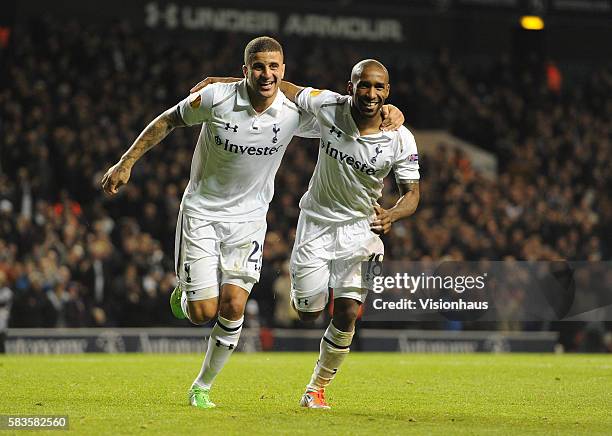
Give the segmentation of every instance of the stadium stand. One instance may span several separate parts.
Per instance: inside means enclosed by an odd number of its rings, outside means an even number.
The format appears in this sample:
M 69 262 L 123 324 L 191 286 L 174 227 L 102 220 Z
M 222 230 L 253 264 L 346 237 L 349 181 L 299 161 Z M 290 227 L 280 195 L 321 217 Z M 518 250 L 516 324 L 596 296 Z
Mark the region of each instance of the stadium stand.
M 104 198 L 97 184 L 101 176 L 155 115 L 179 101 L 198 80 L 207 75 L 240 75 L 242 38 L 219 33 L 191 48 L 134 31 L 126 22 L 103 27 L 44 18 L 16 29 L 0 87 L 0 268 L 12 293 L 11 327 L 160 326 L 179 325 L 168 309 L 168 297 L 174 285 L 173 260 L 174 229 L 181 194 L 187 182 L 196 129 L 178 129 L 136 165 L 130 183 L 116 199 Z M 500 163 L 497 181 L 483 178 L 463 154 L 440 143 L 436 152 L 422 156 L 421 203 L 415 217 L 395 225 L 385 241 L 390 259 L 450 259 L 609 260 L 611 255 L 612 192 L 612 99 L 612 69 L 598 66 L 579 76 L 563 76 L 562 69 L 542 58 L 518 65 L 506 53 L 486 64 L 472 65 L 442 50 L 429 61 L 391 63 L 392 102 L 403 110 L 410 128 L 447 130 L 496 154 Z M 289 282 L 283 267 L 290 253 L 300 200 L 316 161 L 316 146 L 311 141 L 295 139 L 277 176 L 277 191 L 269 212 L 262 278 L 252 295 L 259 305 L 260 324 L 292 326 L 296 318 L 274 306 L 283 300 L 274 297 Z M 292 40 L 287 42 L 287 77 L 297 83 L 343 91 L 351 64 L 365 55 L 356 48 L 331 53 L 323 46 Z M 394 204 L 397 191 L 391 181 L 385 189 L 384 206 Z M 573 347 L 574 330 L 570 329 L 569 348 Z

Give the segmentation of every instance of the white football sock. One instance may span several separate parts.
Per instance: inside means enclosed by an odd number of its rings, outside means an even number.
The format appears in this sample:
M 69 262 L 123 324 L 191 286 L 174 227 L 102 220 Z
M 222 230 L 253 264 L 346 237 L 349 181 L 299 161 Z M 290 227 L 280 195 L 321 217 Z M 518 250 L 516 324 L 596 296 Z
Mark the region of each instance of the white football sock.
M 334 377 L 338 369 L 350 351 L 349 347 L 355 331 L 345 332 L 338 330 L 331 321 L 320 343 L 320 355 L 307 388 L 316 390 L 324 388 L 329 384 Z
M 208 343 L 206 355 L 200 372 L 197 378 L 195 379 L 194 384 L 204 388 L 210 389 L 216 376 L 224 366 L 237 345 L 242 328 L 244 317 L 234 321 L 218 316 L 217 322 L 213 328 Z

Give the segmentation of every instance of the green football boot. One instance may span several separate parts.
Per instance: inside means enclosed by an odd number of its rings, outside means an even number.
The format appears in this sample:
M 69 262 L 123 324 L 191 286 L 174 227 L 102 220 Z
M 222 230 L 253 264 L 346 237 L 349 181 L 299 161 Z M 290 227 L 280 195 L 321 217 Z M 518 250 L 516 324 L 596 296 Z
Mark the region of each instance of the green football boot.
M 202 388 L 194 384 L 189 391 L 189 402 L 191 406 L 204 409 L 213 408 L 217 406 L 210 400 L 209 395 L 210 389 Z
M 181 306 L 181 302 L 182 292 L 180 285 L 177 285 L 171 294 L 170 299 L 170 304 L 171 310 L 174 316 L 178 319 L 185 319 L 186 317 Z

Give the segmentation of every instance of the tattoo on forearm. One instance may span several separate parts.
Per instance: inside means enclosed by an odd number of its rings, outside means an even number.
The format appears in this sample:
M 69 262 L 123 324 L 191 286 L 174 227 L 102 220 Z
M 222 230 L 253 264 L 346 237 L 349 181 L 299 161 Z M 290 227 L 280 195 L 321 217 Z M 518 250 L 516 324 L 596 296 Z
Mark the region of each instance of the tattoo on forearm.
M 149 150 L 163 140 L 175 127 L 185 125 L 180 115 L 176 109 L 171 109 L 162 114 L 148 125 L 139 136 L 131 147 L 124 155 L 122 159 L 125 162 L 132 165 Z
M 167 111 L 166 112 L 168 119 L 169 122 L 172 127 L 172 128 L 177 127 L 185 127 L 186 125 L 180 113 L 180 109 L 177 105 L 176 107 Z

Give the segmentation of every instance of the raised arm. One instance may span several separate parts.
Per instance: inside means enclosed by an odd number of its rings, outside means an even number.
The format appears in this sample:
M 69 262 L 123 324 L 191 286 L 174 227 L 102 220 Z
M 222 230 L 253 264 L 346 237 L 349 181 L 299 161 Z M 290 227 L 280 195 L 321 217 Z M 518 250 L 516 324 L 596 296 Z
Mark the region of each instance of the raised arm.
M 382 116 L 383 120 L 380 127 L 381 131 L 390 131 L 399 129 L 405 123 L 405 118 L 402 112 L 396 107 L 390 104 L 385 104 L 382 109 Z M 199 91 L 209 85 L 215 83 L 230 83 L 242 80 L 241 78 L 225 77 L 207 77 L 190 89 L 190 93 L 194 93 Z M 296 103 L 297 95 L 305 88 L 284 80 L 282 80 L 279 88 L 292 103 Z
M 209 85 L 215 83 L 233 83 L 242 80 L 242 78 L 226 77 L 207 77 L 199 82 L 194 86 L 190 89 L 190 93 L 195 93 Z
M 383 120 L 380 127 L 380 130 L 385 131 L 397 130 L 404 124 L 405 120 L 403 113 L 395 106 L 387 104 L 382 107 L 382 116 Z M 304 87 L 298 86 L 290 82 L 283 80 L 280 85 L 280 89 L 286 96 L 290 100 L 295 103 L 297 103 L 297 97 L 304 89 Z
M 140 134 L 128 150 L 123 155 L 118 162 L 109 169 L 104 175 L 101 180 L 101 185 L 104 192 L 110 195 L 116 194 L 121 186 L 128 182 L 131 174 L 131 170 L 136 161 L 142 157 L 147 151 L 159 143 L 176 127 L 186 126 L 176 106 L 167 110 L 154 119 Z
M 296 85 L 290 82 L 283 80 L 280 85 L 280 89 L 285 95 L 289 100 L 296 104 L 297 95 L 305 88 Z
M 197 92 L 207 86 L 214 83 L 231 83 L 243 80 L 239 78 L 227 77 L 218 77 L 214 76 L 212 77 L 207 77 L 198 83 L 190 89 L 190 93 Z M 304 88 L 283 80 L 279 87 L 284 94 L 290 100 L 295 103 L 296 97 Z
M 393 223 L 401 219 L 411 216 L 416 211 L 420 197 L 419 185 L 418 180 L 410 183 L 401 183 L 399 186 L 401 196 L 393 207 L 387 210 L 384 209 L 377 204 L 373 206 L 377 217 L 371 224 L 371 230 L 380 235 L 388 233 Z

